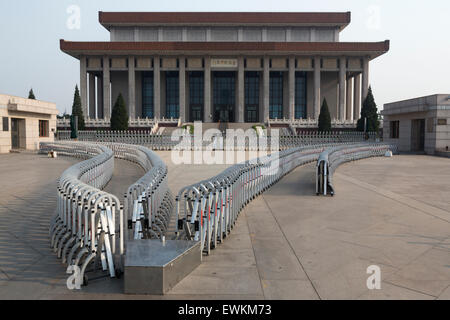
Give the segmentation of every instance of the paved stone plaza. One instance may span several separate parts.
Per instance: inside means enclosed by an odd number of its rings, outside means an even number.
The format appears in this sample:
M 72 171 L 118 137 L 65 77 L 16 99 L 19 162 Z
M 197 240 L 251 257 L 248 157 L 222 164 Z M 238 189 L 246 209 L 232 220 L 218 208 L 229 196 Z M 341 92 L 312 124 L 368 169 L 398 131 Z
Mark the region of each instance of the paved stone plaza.
M 62 158 L 54 160 L 36 154 L 9 154 L 0 157 L 0 299 L 285 299 L 450 299 L 450 173 L 448 159 L 423 156 L 397 156 L 393 158 L 377 158 L 346 164 L 339 168 L 335 176 L 336 196 L 332 198 L 316 197 L 314 193 L 314 164 L 299 168 L 248 206 L 241 215 L 231 235 L 190 275 L 182 281 L 165 297 L 123 295 L 123 280 L 99 280 L 91 282 L 79 292 L 70 292 L 66 287 L 65 268 L 49 248 L 48 225 L 54 209 L 56 180 L 64 169 L 75 163 L 76 159 Z M 169 184 L 175 194 L 183 186 L 214 175 L 224 169 L 227 165 L 197 166 L 175 166 L 170 160 L 170 152 L 158 153 L 168 165 L 170 174 Z M 116 160 L 116 173 L 106 190 L 121 196 L 128 185 L 144 173 L 131 163 Z M 371 264 L 381 267 L 382 290 L 369 291 L 366 286 L 366 270 Z

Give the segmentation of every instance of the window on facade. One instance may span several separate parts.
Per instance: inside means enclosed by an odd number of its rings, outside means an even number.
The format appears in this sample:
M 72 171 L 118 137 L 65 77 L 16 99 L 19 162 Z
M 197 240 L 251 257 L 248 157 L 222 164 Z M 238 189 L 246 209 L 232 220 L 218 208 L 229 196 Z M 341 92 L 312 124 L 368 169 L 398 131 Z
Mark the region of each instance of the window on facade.
M 166 118 L 172 118 L 176 119 L 179 118 L 179 76 L 178 72 L 167 72 L 166 75 Z
M 269 115 L 270 119 L 283 119 L 283 72 L 270 72 L 270 88 L 269 90 L 270 94 Z
M 295 119 L 306 119 L 307 117 L 307 93 L 306 95 L 307 89 L 307 84 L 306 73 L 304 72 L 297 72 L 295 75 Z
M 49 137 L 49 121 L 47 120 L 39 120 L 39 137 Z
M 190 122 L 199 121 L 203 121 L 204 97 L 204 72 L 189 72 L 189 92 L 190 114 Z
M 151 72 L 145 72 L 147 73 L 143 73 L 142 82 L 142 117 L 145 118 L 154 118 L 154 86 L 153 73 Z
M 1 130 L 5 131 L 9 131 L 9 118 L 7 117 L 3 117 L 2 120 L 2 127 L 3 129 Z
M 259 92 L 260 80 L 258 72 L 246 72 L 245 75 L 245 118 L 245 122 L 249 123 L 253 123 L 258 122 L 259 114 L 258 115 L 259 105 Z
M 400 122 L 398 121 L 391 121 L 390 124 L 390 138 L 393 139 L 399 139 L 399 126 Z

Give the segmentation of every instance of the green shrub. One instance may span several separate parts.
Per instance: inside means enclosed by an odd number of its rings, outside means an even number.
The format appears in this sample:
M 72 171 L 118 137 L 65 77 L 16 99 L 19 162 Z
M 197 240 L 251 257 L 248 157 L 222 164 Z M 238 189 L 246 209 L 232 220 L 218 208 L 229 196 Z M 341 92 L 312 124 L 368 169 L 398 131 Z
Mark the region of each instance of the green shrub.
M 129 119 L 127 111 L 125 102 L 121 93 L 120 93 L 113 108 L 111 118 L 111 130 L 121 131 L 125 131 L 128 130 L 128 123 Z
M 76 84 L 75 90 L 73 103 L 72 110 L 72 116 L 77 116 L 78 118 L 78 130 L 84 130 L 85 128 L 85 124 L 81 101 L 80 93 L 77 85 Z
M 380 124 L 377 106 L 374 99 L 371 86 L 369 89 L 368 94 L 363 103 L 361 113 L 361 117 L 358 121 L 357 126 L 357 131 L 364 131 L 364 126 L 365 118 L 367 118 L 367 129 L 366 127 L 367 132 L 377 132 L 378 134 Z
M 331 132 L 332 129 L 331 124 L 331 118 L 329 110 L 326 99 L 325 98 L 322 104 L 318 122 L 318 131 L 321 132 Z

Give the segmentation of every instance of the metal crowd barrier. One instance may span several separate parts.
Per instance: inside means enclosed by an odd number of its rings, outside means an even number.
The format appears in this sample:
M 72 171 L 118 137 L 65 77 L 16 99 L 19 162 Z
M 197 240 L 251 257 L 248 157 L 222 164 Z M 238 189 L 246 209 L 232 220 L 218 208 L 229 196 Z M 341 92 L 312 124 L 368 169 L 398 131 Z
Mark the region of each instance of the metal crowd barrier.
M 74 142 L 66 142 L 64 143 L 40 143 L 40 153 L 55 151 L 60 155 L 73 156 L 88 159 L 69 168 L 63 173 L 58 182 L 58 192 L 56 214 L 51 222 L 50 229 L 51 245 L 57 256 L 70 265 L 79 266 L 81 271 L 81 277 L 86 280 L 85 274 L 90 264 L 94 262 L 93 272 L 97 270 L 100 260 L 103 271 L 108 271 L 110 276 L 114 277 L 122 272 L 121 257 L 124 251 L 123 227 L 120 228 L 118 240 L 116 237 L 116 214 L 119 213 L 119 224 L 122 225 L 123 217 L 123 209 L 118 198 L 108 193 L 101 191 L 111 179 L 114 169 L 114 154 L 112 150 L 103 145 Z M 116 243 L 117 239 L 119 244 L 119 252 L 116 251 Z
M 127 228 L 130 233 L 125 237 L 128 239 L 162 239 L 165 235 L 168 229 L 174 206 L 173 197 L 168 185 L 168 170 L 166 164 L 153 152 L 145 147 L 127 145 L 126 149 L 122 145 L 115 144 L 113 148 L 117 153 L 119 148 L 121 148 L 120 153 L 126 158 L 134 154 L 138 164 L 145 170 L 146 174 L 129 187 L 124 197 L 125 216 L 127 217 Z
M 82 158 L 86 160 L 75 165 L 65 171 L 58 181 L 58 198 L 56 215 L 52 220 L 50 229 L 51 245 L 63 263 L 80 267 L 82 277 L 87 285 L 86 271 L 98 271 L 100 261 L 102 270 L 108 272 L 111 277 L 118 277 L 123 271 L 123 256 L 125 252 L 124 241 L 129 238 L 127 234 L 130 228 L 132 234 L 145 234 L 146 228 L 140 225 L 141 218 L 132 220 L 138 211 L 134 208 L 139 208 L 145 213 L 150 212 L 151 222 L 148 229 L 161 238 L 166 231 L 168 223 L 161 227 L 160 221 L 167 222 L 173 209 L 173 200 L 167 184 L 167 167 L 155 153 L 145 147 L 125 144 L 111 143 L 66 142 L 40 143 L 40 153 L 56 152 L 60 155 Z M 108 193 L 101 191 L 111 179 L 114 169 L 114 157 L 134 162 L 142 167 L 146 174 L 130 187 L 125 196 L 125 208 L 117 197 Z M 86 270 L 93 264 L 93 269 Z M 144 202 L 145 206 L 138 207 Z M 118 244 L 119 250 L 115 250 Z M 133 237 L 140 239 L 144 237 Z
M 260 151 L 266 151 L 273 150 L 276 142 L 276 148 L 280 151 L 302 146 L 329 143 L 354 143 L 367 141 L 375 143 L 376 133 L 348 132 L 322 132 L 309 131 L 301 132 L 296 135 L 290 135 L 286 134 L 286 130 L 281 130 L 279 136 L 257 136 L 256 130 L 254 134 L 254 139 L 245 139 L 234 141 L 232 148 L 235 150 Z M 79 131 L 79 141 L 98 142 L 102 142 L 106 143 L 110 142 L 139 145 L 145 146 L 153 150 L 172 150 L 176 149 L 189 150 L 193 150 L 206 149 L 212 146 L 213 149 L 223 149 L 223 147 L 217 148 L 216 145 L 223 146 L 228 149 L 231 147 L 226 145 L 227 137 L 223 137 L 224 144 L 210 140 L 202 141 L 198 146 L 194 140 L 194 136 L 185 132 L 176 139 L 173 139 L 171 135 L 163 134 L 152 134 L 151 131 Z M 70 131 L 57 131 L 57 140 L 70 140 Z
M 321 153 L 328 147 L 334 144 L 323 144 L 325 145 L 306 146 L 283 151 L 232 166 L 220 174 L 212 178 L 181 189 L 176 198 L 177 238 L 197 241 L 201 242 L 201 254 L 209 254 L 211 250 L 224 240 L 231 231 L 239 214 L 246 205 L 277 182 L 283 177 L 299 166 L 316 161 Z
M 392 151 L 394 153 L 398 153 L 397 146 L 395 145 L 383 144 L 357 144 L 355 145 L 334 147 L 323 152 L 319 157 L 316 167 L 316 195 L 329 195 L 334 196 L 335 192 L 333 181 L 333 175 L 336 169 L 343 163 L 373 157 L 384 156 L 388 151 Z

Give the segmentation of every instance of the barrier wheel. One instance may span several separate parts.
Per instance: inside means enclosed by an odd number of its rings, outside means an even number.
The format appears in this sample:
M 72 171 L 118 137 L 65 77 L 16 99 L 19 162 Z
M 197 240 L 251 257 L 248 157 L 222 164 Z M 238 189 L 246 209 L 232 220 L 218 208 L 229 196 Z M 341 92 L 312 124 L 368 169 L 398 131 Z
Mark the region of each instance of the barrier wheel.
M 87 286 L 88 284 L 88 276 L 86 275 L 84 275 L 83 280 L 83 286 Z

